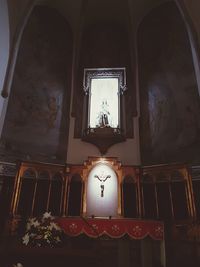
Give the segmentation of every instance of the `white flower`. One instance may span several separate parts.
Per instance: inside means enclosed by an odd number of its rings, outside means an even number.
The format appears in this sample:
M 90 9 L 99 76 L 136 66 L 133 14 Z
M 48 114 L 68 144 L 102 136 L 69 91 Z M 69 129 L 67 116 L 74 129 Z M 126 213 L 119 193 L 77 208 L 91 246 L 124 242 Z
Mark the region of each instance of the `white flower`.
M 52 230 L 53 228 L 58 231 L 61 231 L 61 229 L 56 223 L 52 222 L 51 221 L 49 228 L 49 230 Z
M 54 219 L 54 218 L 51 214 L 51 212 L 45 212 L 43 215 L 43 220 L 46 219 L 51 218 L 49 219 Z
M 29 242 L 29 234 L 27 234 L 29 233 L 25 234 L 23 238 L 22 237 L 23 243 L 23 244 L 27 245 Z M 18 267 L 18 266 L 17 265 L 17 267 Z M 20 267 L 20 266 L 19 265 L 19 267 Z
M 36 219 L 37 218 L 33 218 L 29 219 L 29 220 L 26 226 L 26 230 L 29 231 L 30 230 L 32 226 L 36 228 L 41 225 L 40 224 L 37 219 L 36 221 Z
M 33 222 L 33 226 L 36 228 L 41 225 L 40 224 L 38 221 L 38 220 L 37 220 Z

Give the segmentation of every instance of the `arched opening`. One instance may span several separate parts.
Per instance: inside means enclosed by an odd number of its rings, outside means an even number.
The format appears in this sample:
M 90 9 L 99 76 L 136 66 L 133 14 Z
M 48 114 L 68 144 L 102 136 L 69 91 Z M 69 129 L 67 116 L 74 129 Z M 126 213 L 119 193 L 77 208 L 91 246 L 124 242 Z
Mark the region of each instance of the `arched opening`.
M 136 184 L 133 177 L 129 176 L 126 176 L 123 181 L 122 185 L 123 199 L 123 209 L 124 217 L 129 218 L 136 218 L 137 216 L 137 191 Z
M 155 180 L 153 176 L 148 174 L 144 174 L 142 177 L 141 182 L 142 195 L 143 207 L 143 214 L 144 218 L 149 219 L 154 219 L 158 217 L 157 202 L 157 196 L 156 189 Z
M 156 175 L 156 187 L 157 197 L 158 209 L 159 219 L 161 219 L 165 221 L 170 221 L 172 218 L 173 211 L 172 209 L 171 196 L 170 179 L 165 173 L 161 172 Z
M 34 202 L 34 196 L 36 188 L 37 181 L 36 179 L 37 175 L 34 170 L 30 169 L 27 169 L 23 174 L 21 178 L 21 183 L 19 197 L 18 207 L 17 212 L 24 220 L 26 219 L 33 214 Z
M 175 220 L 185 220 L 189 218 L 188 203 L 187 189 L 186 180 L 185 180 L 183 175 L 179 171 L 175 171 L 171 173 L 171 185 L 172 199 L 174 216 Z
M 86 214 L 89 216 L 105 217 L 112 216 L 117 216 L 118 200 L 118 179 L 116 174 L 114 170 L 107 164 L 99 163 L 90 171 L 87 182 L 86 201 Z
M 49 205 L 48 209 L 51 213 L 53 215 L 57 216 L 62 215 L 61 213 L 62 205 L 63 189 L 63 178 L 61 174 L 60 173 L 56 173 L 51 180 L 50 189 L 49 201 Z
M 40 172 L 38 177 L 37 178 L 37 184 L 34 197 L 34 204 L 33 215 L 36 216 L 42 215 L 47 209 L 48 198 L 50 183 L 50 176 L 48 172 L 47 171 L 44 171 Z
M 83 186 L 82 179 L 80 175 L 76 174 L 77 175 L 73 175 L 70 182 L 69 189 L 68 207 L 68 215 L 71 216 L 79 216 L 81 215 L 82 201 L 82 192 Z

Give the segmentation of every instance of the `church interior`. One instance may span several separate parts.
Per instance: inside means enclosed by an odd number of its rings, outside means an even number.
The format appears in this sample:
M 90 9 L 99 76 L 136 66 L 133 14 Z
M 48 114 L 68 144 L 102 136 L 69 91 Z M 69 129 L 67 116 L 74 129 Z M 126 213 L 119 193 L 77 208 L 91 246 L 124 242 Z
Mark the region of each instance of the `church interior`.
M 142 267 L 196 267 L 200 265 L 200 65 L 200 2 L 195 0 L 19 0 L 0 0 L 0 208 L 0 267 L 63 267 L 67 266 Z

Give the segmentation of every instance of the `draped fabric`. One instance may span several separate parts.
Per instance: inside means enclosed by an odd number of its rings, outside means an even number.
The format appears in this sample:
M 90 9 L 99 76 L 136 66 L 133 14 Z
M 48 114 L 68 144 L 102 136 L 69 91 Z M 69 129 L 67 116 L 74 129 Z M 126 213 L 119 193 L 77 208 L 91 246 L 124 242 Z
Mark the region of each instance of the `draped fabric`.
M 72 236 L 77 236 L 81 234 L 85 234 L 90 237 L 96 238 L 101 236 L 106 235 L 112 238 L 119 238 L 125 235 L 127 235 L 134 239 L 142 239 L 148 236 L 156 240 L 164 240 L 164 226 L 162 222 L 156 221 L 146 221 L 127 219 L 98 219 L 76 218 L 57 218 L 57 222 L 67 235 Z

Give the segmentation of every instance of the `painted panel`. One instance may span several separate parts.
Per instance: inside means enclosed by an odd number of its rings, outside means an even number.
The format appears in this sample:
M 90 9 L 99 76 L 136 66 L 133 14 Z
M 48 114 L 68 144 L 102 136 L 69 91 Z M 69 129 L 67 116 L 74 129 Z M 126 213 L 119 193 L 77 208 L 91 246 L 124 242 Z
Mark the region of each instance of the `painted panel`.
M 25 28 L 20 45 L 8 106 L 1 142 L 1 153 L 0 157 L 4 160 L 26 159 L 53 162 L 64 162 L 66 157 L 67 149 L 68 123 L 70 96 L 70 75 L 71 53 L 72 40 L 70 31 L 66 22 L 55 10 L 42 6 L 37 6 L 33 11 Z

